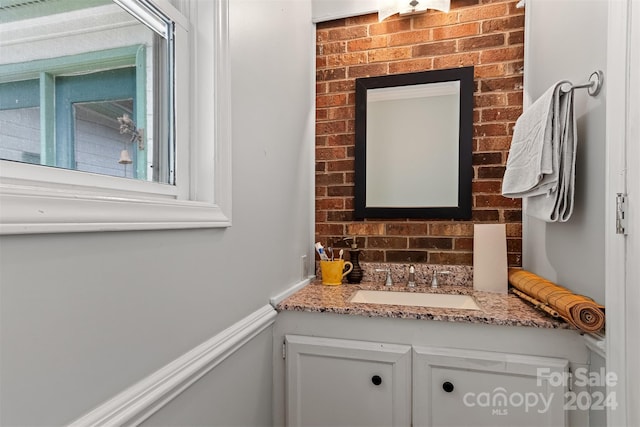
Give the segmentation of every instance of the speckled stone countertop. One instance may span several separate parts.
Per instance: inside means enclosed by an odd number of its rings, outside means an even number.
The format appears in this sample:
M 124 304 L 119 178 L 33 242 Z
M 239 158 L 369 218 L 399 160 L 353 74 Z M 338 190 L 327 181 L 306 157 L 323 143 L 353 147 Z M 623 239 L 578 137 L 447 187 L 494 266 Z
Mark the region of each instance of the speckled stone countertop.
M 284 300 L 275 308 L 279 311 L 321 312 L 372 317 L 379 317 L 417 319 L 499 325 L 522 326 L 542 328 L 571 329 L 572 327 L 562 320 L 553 318 L 536 309 L 513 294 L 498 294 L 473 290 L 472 286 L 446 284 L 434 289 L 424 284 L 410 289 L 405 284 L 388 287 L 381 284 L 363 283 L 357 285 L 345 284 L 338 286 L 325 286 L 318 279 Z M 410 292 L 422 292 L 456 294 L 472 295 L 481 309 L 477 310 L 455 309 L 409 306 L 353 303 L 349 301 L 358 289 Z

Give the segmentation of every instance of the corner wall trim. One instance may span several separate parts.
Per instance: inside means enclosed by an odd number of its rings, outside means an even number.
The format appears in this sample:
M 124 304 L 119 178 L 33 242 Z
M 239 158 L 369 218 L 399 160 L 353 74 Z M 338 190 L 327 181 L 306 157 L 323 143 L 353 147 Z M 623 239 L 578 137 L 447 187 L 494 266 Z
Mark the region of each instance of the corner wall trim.
M 316 277 L 313 275 L 291 286 L 282 292 L 270 298 L 270 303 L 274 308 L 281 302 L 291 295 L 311 283 L 311 281 Z
M 173 361 L 99 406 L 69 425 L 73 427 L 104 426 L 128 426 L 137 425 L 149 417 L 202 377 L 253 338 L 274 323 L 277 314 L 271 305 L 265 305 L 259 309 Z

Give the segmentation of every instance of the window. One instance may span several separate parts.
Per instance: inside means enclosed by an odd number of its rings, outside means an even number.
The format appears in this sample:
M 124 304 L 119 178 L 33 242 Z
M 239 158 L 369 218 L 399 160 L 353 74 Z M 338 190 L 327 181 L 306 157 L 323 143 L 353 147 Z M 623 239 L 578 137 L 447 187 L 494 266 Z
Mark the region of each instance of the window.
M 190 23 L 170 5 L 142 0 L 89 0 L 41 0 L 35 8 L 33 2 L 12 0 L 10 7 L 0 8 L 0 192 L 0 233 L 17 233 L 209 227 L 230 225 L 230 189 L 228 96 L 226 0 L 213 5 L 185 2 L 196 22 Z M 213 58 L 214 72 L 210 74 L 195 69 L 191 51 L 211 57 L 203 48 L 213 43 L 217 48 Z M 205 139 L 199 129 L 204 113 L 197 107 L 203 106 L 214 119 L 215 130 Z M 190 76 L 214 91 L 191 91 Z M 189 36 L 191 26 L 201 29 Z

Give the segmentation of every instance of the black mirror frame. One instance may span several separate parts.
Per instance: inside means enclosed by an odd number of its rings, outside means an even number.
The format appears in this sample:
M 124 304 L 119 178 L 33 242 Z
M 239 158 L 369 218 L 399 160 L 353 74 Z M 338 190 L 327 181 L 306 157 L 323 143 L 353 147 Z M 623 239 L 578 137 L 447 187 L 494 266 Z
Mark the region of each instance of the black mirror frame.
M 472 161 L 474 66 L 458 68 L 361 78 L 356 79 L 355 165 L 355 208 L 354 217 L 358 220 L 369 218 L 395 218 L 455 219 L 464 220 L 472 219 L 472 184 L 473 172 Z M 421 207 L 366 207 L 366 150 L 367 90 L 388 87 L 444 82 L 460 81 L 459 161 L 458 168 L 458 205 L 454 207 L 429 206 Z

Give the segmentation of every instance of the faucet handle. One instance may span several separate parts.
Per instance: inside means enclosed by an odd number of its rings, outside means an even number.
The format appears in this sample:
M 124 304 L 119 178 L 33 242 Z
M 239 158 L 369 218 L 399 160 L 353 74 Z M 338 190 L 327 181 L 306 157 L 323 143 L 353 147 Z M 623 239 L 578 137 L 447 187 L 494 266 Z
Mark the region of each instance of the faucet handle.
M 388 286 L 393 286 L 393 284 L 391 274 L 391 270 L 389 269 L 377 269 L 374 271 L 381 272 L 386 272 L 386 278 L 385 285 Z
M 449 274 L 452 272 L 447 270 L 440 271 L 434 270 L 432 279 L 431 286 L 433 288 L 437 288 L 438 286 L 438 274 Z

